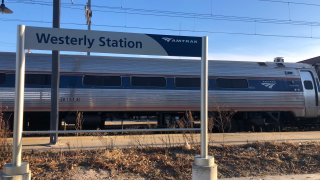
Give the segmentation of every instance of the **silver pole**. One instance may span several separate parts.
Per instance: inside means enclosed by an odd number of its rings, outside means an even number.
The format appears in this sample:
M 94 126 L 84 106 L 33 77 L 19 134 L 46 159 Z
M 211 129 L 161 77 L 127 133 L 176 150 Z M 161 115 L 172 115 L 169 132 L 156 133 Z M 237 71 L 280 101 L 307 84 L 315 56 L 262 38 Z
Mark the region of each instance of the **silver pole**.
M 91 6 L 91 0 L 88 0 L 87 5 L 88 11 L 86 11 L 86 16 L 88 28 L 89 32 L 91 29 L 91 19 L 92 15 Z M 87 52 L 87 56 L 90 56 L 90 52 Z
M 208 157 L 208 120 L 207 122 L 208 116 L 208 57 L 208 36 L 206 36 L 202 38 L 202 50 L 201 69 L 201 154 L 201 158 L 207 159 Z
M 25 39 L 25 26 L 23 25 L 19 25 L 17 29 L 17 44 L 16 65 L 15 86 L 15 96 L 14 117 L 14 121 L 13 142 L 13 149 L 12 162 L 13 166 L 17 167 L 21 166 L 22 144 L 23 119 L 24 99 L 24 93 L 25 71 L 25 51 L 24 47 Z
M 92 15 L 91 6 L 91 0 L 88 0 L 88 7 L 89 11 L 88 14 L 89 12 L 87 19 L 88 17 L 88 29 L 90 32 L 91 28 L 91 19 Z M 89 54 L 90 56 L 90 52 L 88 52 Z
M 59 122 L 59 94 L 60 74 L 60 52 L 53 49 L 52 54 L 52 64 L 51 91 L 51 103 L 50 124 L 50 130 L 58 130 Z M 61 1 L 59 0 L 53 0 L 53 28 L 60 28 L 60 7 Z M 58 141 L 58 134 L 50 134 L 50 144 L 56 144 Z

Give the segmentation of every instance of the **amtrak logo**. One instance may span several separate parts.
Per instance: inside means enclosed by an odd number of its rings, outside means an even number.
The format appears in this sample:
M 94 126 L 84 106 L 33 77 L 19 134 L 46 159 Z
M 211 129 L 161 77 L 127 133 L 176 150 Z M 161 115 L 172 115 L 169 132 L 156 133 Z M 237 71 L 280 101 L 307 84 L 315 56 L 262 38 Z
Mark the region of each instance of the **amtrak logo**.
M 162 39 L 167 42 L 170 43 L 183 43 L 192 44 L 196 44 L 199 42 L 196 40 L 182 39 L 178 39 L 167 37 L 163 37 Z
M 173 39 L 172 38 L 166 37 L 161 38 L 167 42 L 169 42 Z
M 264 82 L 266 83 L 261 83 L 262 85 L 270 89 L 271 89 L 277 84 L 274 82 Z

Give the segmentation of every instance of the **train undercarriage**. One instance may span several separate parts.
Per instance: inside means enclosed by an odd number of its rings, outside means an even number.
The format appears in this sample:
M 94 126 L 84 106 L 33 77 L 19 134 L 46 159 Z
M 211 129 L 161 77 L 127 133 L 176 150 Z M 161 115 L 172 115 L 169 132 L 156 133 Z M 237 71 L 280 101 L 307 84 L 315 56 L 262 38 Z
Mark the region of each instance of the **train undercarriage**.
M 79 130 L 90 129 L 125 129 L 162 128 L 195 128 L 200 127 L 200 113 L 198 112 L 184 111 L 186 112 L 60 112 L 59 130 L 75 129 Z M 220 111 L 218 112 L 209 112 L 208 117 L 208 128 L 209 132 L 249 132 L 284 131 L 312 129 L 316 129 L 320 127 L 320 119 L 314 119 L 296 118 L 291 112 L 240 112 Z M 50 112 L 24 112 L 24 125 L 23 127 L 25 131 L 32 130 L 50 130 Z M 13 112 L 3 112 L 3 119 L 7 121 L 9 125 L 9 130 L 13 129 Z

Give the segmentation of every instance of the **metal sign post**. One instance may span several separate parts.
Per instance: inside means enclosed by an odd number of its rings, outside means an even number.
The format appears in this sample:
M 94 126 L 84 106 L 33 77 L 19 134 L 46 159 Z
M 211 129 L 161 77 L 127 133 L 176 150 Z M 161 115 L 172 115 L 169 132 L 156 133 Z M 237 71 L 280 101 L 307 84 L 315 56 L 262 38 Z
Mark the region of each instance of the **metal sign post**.
M 208 106 L 208 57 L 208 48 L 207 50 L 208 42 L 208 37 L 204 37 L 202 43 L 202 50 L 201 69 L 201 158 L 205 158 L 206 159 L 208 155 Z
M 23 119 L 24 97 L 25 68 L 25 47 L 24 49 L 25 41 L 25 26 L 19 24 L 17 34 L 17 49 L 16 60 L 15 91 L 15 97 L 14 118 L 13 141 L 12 159 L 12 163 L 5 164 L 3 170 L 3 175 L 0 176 L 0 179 L 7 179 L 5 178 L 12 179 L 31 179 L 31 172 L 29 169 L 29 164 L 26 162 L 21 162 L 22 150 L 22 141 Z
M 201 137 L 201 152 L 200 156 L 196 156 L 194 162 L 192 166 L 192 180 L 217 180 L 217 166 L 214 162 L 214 157 L 212 156 L 208 156 L 208 38 L 207 36 L 202 38 L 202 47 L 201 70 Z

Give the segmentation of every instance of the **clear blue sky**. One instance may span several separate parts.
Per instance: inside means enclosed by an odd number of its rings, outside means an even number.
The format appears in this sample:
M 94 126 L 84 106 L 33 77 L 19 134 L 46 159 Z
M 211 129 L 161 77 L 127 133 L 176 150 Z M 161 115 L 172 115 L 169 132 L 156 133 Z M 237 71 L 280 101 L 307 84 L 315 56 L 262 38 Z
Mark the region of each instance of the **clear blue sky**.
M 141 0 L 91 0 L 93 13 L 92 22 L 92 30 L 147 33 L 152 34 L 162 34 L 196 36 L 209 35 L 209 59 L 255 61 L 272 61 L 274 57 L 281 56 L 287 61 L 294 62 L 314 57 L 320 55 L 320 0 L 314 0 L 163 0 L 159 1 Z M 11 14 L 0 14 L 0 51 L 7 51 L 14 52 L 16 47 L 16 31 L 18 23 L 30 26 L 52 27 L 52 1 L 48 0 L 5 0 L 6 6 L 15 12 Z M 61 12 L 61 28 L 82 29 L 88 29 L 85 23 L 84 8 L 87 0 L 61 0 L 62 5 Z

